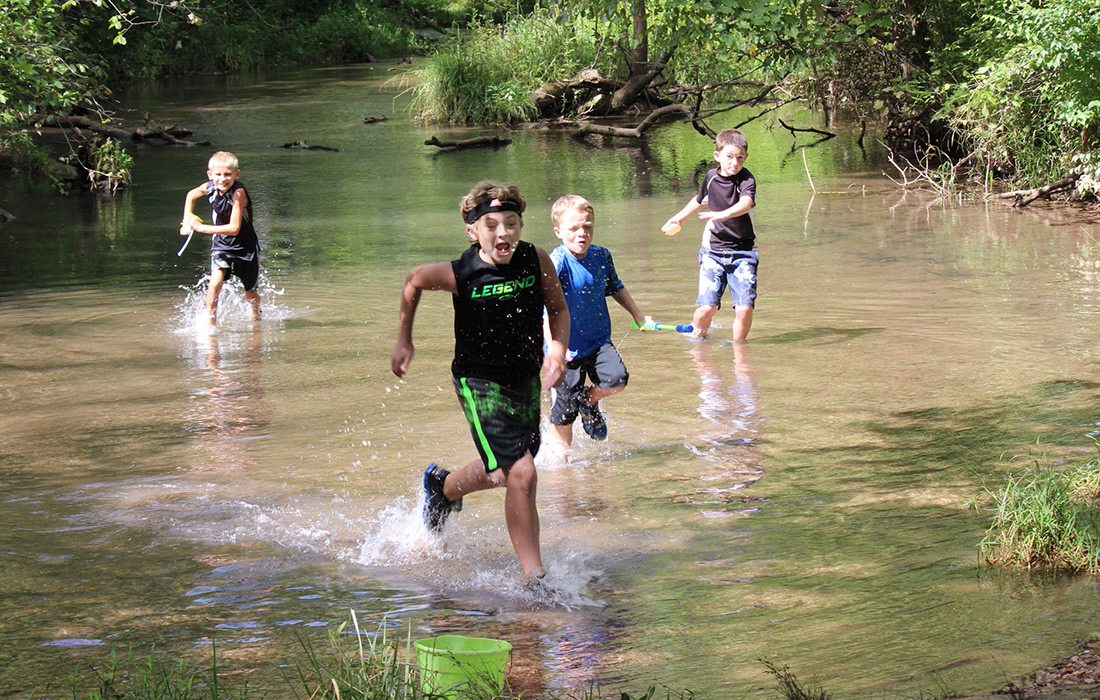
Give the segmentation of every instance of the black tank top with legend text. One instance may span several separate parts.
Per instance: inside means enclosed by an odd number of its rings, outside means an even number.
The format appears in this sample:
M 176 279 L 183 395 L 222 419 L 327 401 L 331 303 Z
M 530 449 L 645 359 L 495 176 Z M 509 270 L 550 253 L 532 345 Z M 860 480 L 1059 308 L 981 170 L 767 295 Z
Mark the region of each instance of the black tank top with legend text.
M 540 372 L 543 354 L 543 297 L 541 283 L 541 268 L 537 250 L 533 244 L 521 240 L 508 265 L 492 265 L 481 259 L 477 243 L 471 246 L 452 264 L 457 286 L 453 299 L 454 313 L 455 351 L 452 369 L 453 376 L 481 378 L 514 388 L 526 388 Z

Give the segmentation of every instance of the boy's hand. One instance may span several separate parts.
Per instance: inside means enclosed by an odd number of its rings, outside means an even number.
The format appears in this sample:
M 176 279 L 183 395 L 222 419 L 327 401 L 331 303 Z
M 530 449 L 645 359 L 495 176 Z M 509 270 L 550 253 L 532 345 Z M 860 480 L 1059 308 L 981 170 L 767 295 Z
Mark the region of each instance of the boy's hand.
M 182 236 L 190 236 L 193 232 L 193 227 L 197 224 L 202 222 L 202 218 L 192 213 L 191 213 L 181 221 L 180 234 Z
M 414 354 L 414 348 L 411 342 L 399 340 L 396 344 L 393 351 L 391 359 L 391 371 L 398 377 L 404 377 L 410 364 Z
M 680 222 L 674 218 L 670 218 L 662 227 L 662 232 L 667 236 L 675 236 L 680 232 L 682 227 Z
M 542 389 L 549 389 L 558 385 L 562 380 L 564 376 L 565 366 L 564 359 L 556 353 L 551 352 L 545 355 L 542 368 L 543 372 Z

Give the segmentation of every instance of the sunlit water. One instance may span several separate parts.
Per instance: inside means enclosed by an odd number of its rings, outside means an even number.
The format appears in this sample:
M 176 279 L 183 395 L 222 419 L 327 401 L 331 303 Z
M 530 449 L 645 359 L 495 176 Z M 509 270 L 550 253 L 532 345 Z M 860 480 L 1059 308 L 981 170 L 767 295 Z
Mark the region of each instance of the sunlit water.
M 194 128 L 210 148 L 137 148 L 137 186 L 117 200 L 65 197 L 9 178 L 0 184 L 0 204 L 20 218 L 0 229 L 0 514 L 0 632 L 6 641 L 0 688 L 9 696 L 43 695 L 69 671 L 104 659 L 109 650 L 162 650 L 202 667 L 217 644 L 219 667 L 281 697 L 286 688 L 277 666 L 302 659 L 297 634 L 324 635 L 356 612 L 362 628 L 423 637 L 452 631 L 504 638 L 516 645 L 509 681 L 524 692 L 600 685 L 636 691 L 655 685 L 720 698 L 773 694 L 764 658 L 843 696 L 897 697 L 988 690 L 1072 649 L 1073 642 L 1097 630 L 1098 592 L 1092 577 L 1044 578 L 999 572 L 981 565 L 976 546 L 989 520 L 965 503 L 1036 457 L 1081 458 L 1095 453 L 1100 295 L 1098 227 L 1056 210 L 1015 211 L 996 205 L 944 206 L 898 189 L 880 174 L 881 153 L 862 153 L 851 134 L 801 152 L 785 130 L 751 126 L 749 167 L 759 179 L 760 298 L 750 343 L 732 346 L 728 308 L 705 344 L 670 332 L 643 334 L 614 306 L 615 339 L 632 373 L 627 391 L 605 403 L 611 438 L 598 444 L 579 434 L 573 457 L 540 454 L 539 509 L 553 599 L 524 589 L 504 525 L 501 493 L 475 494 L 436 540 L 420 525 L 417 483 L 426 462 L 460 466 L 475 454 L 449 380 L 452 311 L 446 295 L 426 294 L 415 328 L 417 355 L 405 382 L 388 371 L 400 284 L 412 264 L 456 257 L 464 245 L 456 201 L 480 177 L 518 182 L 530 198 L 524 238 L 550 248 L 549 205 L 560 194 L 577 191 L 596 204 L 596 241 L 613 249 L 620 274 L 645 312 L 667 323 L 687 323 L 693 309 L 699 225 L 669 239 L 658 228 L 692 194 L 694 170 L 713 148 L 687 126 L 664 127 L 647 146 L 576 142 L 559 133 L 520 130 L 506 149 L 439 153 L 421 144 L 432 134 L 459 138 L 480 133 L 410 125 L 393 74 L 380 65 L 223 81 L 128 96 L 133 109 Z M 263 249 L 263 321 L 252 323 L 237 285 L 224 291 L 222 328 L 210 335 L 201 324 L 206 241 L 196 240 L 177 258 L 180 205 L 214 147 L 235 150 L 254 200 Z M 285 150 L 279 145 L 299 138 L 340 152 Z M 388 114 L 385 124 L 363 125 L 365 114 Z

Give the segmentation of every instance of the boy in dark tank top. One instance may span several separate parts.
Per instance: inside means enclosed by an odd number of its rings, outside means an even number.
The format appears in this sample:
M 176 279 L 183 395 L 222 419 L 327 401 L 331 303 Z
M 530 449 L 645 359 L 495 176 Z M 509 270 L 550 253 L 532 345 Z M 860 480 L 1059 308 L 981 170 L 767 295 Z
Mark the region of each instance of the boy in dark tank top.
M 565 351 L 568 343 L 569 317 L 555 269 L 546 251 L 520 240 L 526 203 L 516 186 L 480 182 L 461 200 L 460 209 L 470 247 L 455 261 L 424 264 L 413 269 L 406 278 L 399 311 L 398 336 L 391 360 L 392 373 L 403 378 L 413 357 L 412 326 L 421 294 L 425 289 L 451 292 L 454 310 L 455 353 L 452 365 L 453 383 L 478 452 L 478 458 L 452 472 L 431 463 L 425 470 L 422 483 L 425 495 L 423 515 L 428 530 L 440 533 L 451 511 L 459 511 L 465 494 L 505 486 L 505 519 L 513 546 L 526 577 L 541 579 L 545 573 L 540 551 L 534 458 L 540 448 L 540 391 L 558 384 L 563 376 Z M 551 339 L 543 356 L 543 308 L 548 316 Z
M 186 236 L 196 233 L 211 235 L 211 272 L 206 297 L 206 304 L 210 329 L 216 328 L 218 302 L 224 282 L 231 276 L 237 276 L 243 284 L 246 300 L 250 303 L 252 320 L 260 320 L 260 297 L 256 289 L 259 273 L 259 245 L 253 222 L 252 201 L 247 190 L 239 180 L 240 172 L 239 161 L 232 152 L 220 151 L 213 154 L 208 161 L 208 181 L 190 190 L 185 197 L 184 213 L 179 235 Z M 203 223 L 193 212 L 194 205 L 204 197 L 211 203 L 211 224 Z

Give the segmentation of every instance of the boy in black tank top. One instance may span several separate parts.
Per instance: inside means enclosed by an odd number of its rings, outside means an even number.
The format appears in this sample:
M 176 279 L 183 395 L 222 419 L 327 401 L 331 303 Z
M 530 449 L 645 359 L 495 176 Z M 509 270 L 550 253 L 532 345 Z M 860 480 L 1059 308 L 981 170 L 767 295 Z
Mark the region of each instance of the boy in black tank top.
M 397 340 L 390 365 L 395 375 L 404 376 L 413 357 L 412 326 L 422 290 L 450 291 L 454 308 L 455 354 L 452 366 L 454 386 L 480 457 L 452 472 L 431 463 L 423 475 L 425 524 L 432 532 L 441 532 L 451 510 L 460 510 L 463 495 L 500 486 L 506 487 L 505 516 L 510 537 L 525 575 L 539 579 L 545 574 L 539 546 L 539 522 L 535 499 L 537 480 L 534 459 L 540 445 L 540 369 L 542 390 L 558 384 L 563 376 L 565 350 L 568 344 L 569 318 L 558 277 L 546 251 L 520 240 L 525 202 L 516 186 L 480 182 L 461 200 L 460 210 L 471 246 L 455 261 L 419 265 L 407 275 L 401 299 Z M 547 354 L 543 356 L 542 308 L 546 307 L 551 337 Z
M 184 215 L 179 234 L 186 237 L 196 233 L 211 235 L 211 272 L 206 297 L 206 304 L 210 329 L 216 328 L 218 299 L 224 282 L 233 274 L 243 283 L 245 299 L 250 303 L 252 320 L 260 320 L 260 296 L 256 289 L 259 272 L 259 245 L 253 222 L 252 202 L 246 189 L 239 181 L 240 171 L 238 158 L 229 151 L 220 151 L 213 154 L 208 161 L 208 181 L 190 190 L 185 197 Z M 204 224 L 193 212 L 193 207 L 201 199 L 207 199 L 211 205 L 212 224 Z

